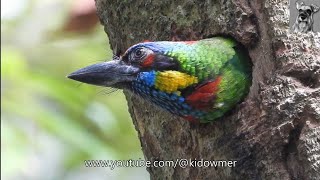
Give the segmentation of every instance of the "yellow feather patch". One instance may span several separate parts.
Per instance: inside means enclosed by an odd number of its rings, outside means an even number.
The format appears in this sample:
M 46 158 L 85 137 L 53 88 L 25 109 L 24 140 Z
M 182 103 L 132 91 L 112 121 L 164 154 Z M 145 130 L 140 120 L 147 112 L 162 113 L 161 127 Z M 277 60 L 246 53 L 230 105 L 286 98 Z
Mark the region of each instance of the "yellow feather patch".
M 198 83 L 198 78 L 187 74 L 186 73 L 182 73 L 178 71 L 165 71 L 163 72 L 158 72 L 155 84 L 155 87 L 160 90 L 165 92 L 170 93 L 178 91 L 178 89 L 183 89 L 193 84 Z

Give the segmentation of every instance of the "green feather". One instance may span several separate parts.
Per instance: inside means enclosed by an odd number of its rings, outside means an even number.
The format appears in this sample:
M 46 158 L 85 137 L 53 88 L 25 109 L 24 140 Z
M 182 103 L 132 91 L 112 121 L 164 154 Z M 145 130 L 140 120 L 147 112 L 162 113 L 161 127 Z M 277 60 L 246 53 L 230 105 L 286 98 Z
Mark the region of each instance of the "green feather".
M 250 58 L 244 50 L 238 47 L 234 40 L 218 37 L 214 38 L 206 39 L 198 41 L 187 46 L 181 46 L 181 48 L 175 48 L 170 51 L 170 56 L 176 58 L 180 64 L 180 71 L 184 72 L 190 75 L 196 76 L 199 80 L 199 84 L 206 82 L 208 80 L 214 79 L 218 76 L 222 77 L 216 97 L 215 101 L 210 112 L 205 117 L 201 119 L 201 122 L 209 122 L 224 115 L 228 111 L 233 108 L 235 104 L 239 102 L 248 93 L 251 82 L 251 67 Z

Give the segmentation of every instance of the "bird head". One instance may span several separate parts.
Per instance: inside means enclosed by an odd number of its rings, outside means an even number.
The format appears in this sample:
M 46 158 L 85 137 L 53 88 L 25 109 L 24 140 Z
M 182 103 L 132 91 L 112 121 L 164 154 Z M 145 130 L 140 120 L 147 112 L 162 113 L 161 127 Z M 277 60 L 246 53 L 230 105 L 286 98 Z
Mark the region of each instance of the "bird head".
M 174 70 L 178 69 L 178 63 L 174 58 L 167 55 L 170 47 L 174 47 L 175 42 L 168 42 L 165 41 L 161 42 L 146 42 L 137 44 L 130 47 L 126 51 L 120 58 L 116 57 L 111 61 L 94 64 L 83 68 L 76 71 L 68 75 L 67 77 L 74 80 L 89 84 L 100 86 L 112 87 L 117 88 L 127 88 L 130 83 L 136 80 L 137 76 L 142 72 L 153 71 L 170 70 Z
M 128 89 L 137 94 L 172 113 L 188 120 L 195 121 L 207 122 L 220 117 L 241 100 L 248 91 L 251 82 L 250 75 L 250 70 L 249 57 L 237 48 L 236 44 L 233 40 L 218 37 L 196 41 L 174 42 L 169 41 L 145 42 L 134 45 L 127 49 L 123 55 L 110 61 L 96 64 L 83 68 L 72 73 L 68 77 L 71 79 L 85 83 L 102 86 L 124 89 Z

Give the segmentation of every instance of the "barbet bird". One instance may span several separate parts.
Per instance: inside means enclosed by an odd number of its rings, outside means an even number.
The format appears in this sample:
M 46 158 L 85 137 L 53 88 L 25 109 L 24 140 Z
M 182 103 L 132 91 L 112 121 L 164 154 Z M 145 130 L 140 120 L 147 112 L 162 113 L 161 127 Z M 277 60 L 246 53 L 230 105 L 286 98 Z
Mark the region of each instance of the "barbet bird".
M 111 61 L 100 63 L 85 67 L 70 74 L 68 78 L 78 81 L 94 85 L 112 87 L 120 89 L 127 89 L 160 107 L 172 113 L 188 120 L 203 123 L 210 122 L 222 116 L 227 112 L 234 108 L 248 93 L 251 82 L 251 63 L 248 54 L 234 41 L 230 39 L 221 37 L 215 37 L 196 41 L 179 41 L 177 42 L 169 41 L 147 42 L 139 43 L 130 47 L 122 56 Z

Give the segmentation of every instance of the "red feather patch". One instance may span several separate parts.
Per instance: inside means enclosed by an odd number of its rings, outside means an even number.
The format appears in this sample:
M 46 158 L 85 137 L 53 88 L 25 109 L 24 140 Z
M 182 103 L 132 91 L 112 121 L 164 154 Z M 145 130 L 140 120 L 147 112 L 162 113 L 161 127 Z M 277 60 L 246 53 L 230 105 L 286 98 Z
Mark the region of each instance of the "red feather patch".
M 215 100 L 217 91 L 218 91 L 219 85 L 222 79 L 221 75 L 214 80 L 215 81 L 208 82 L 205 84 L 198 87 L 196 87 L 195 91 L 187 97 L 186 98 L 186 102 L 193 107 L 197 109 L 206 110 L 211 108 L 214 100 Z
M 198 41 L 185 41 L 185 44 L 191 45 L 197 42 Z
M 142 63 L 143 68 L 144 67 L 148 67 L 152 65 L 154 60 L 155 56 L 154 54 L 150 54 L 150 56 L 149 54 L 143 62 Z
M 198 124 L 200 121 L 192 116 L 190 115 L 186 116 L 184 116 L 184 120 L 185 119 L 190 122 L 196 124 Z

